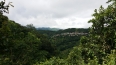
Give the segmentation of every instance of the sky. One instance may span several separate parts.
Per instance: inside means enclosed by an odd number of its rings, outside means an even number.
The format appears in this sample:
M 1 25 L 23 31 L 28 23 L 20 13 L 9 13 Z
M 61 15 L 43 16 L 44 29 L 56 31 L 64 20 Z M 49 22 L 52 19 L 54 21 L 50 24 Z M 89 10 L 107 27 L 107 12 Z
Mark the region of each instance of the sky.
M 44 27 L 59 28 L 63 29 L 70 28 L 87 28 L 91 26 L 92 24 L 87 22 L 91 19 L 92 19 L 92 14 L 94 13 L 94 9 L 100 9 L 98 8 L 102 5 L 103 7 L 107 7 L 106 1 L 108 0 L 6 0 L 7 4 L 9 2 L 13 2 L 14 7 L 10 7 L 9 12 L 9 14 L 5 14 L 10 18 L 8 19 L 13 20 L 18 23 L 25 26 L 25 25 L 29 24 L 33 24 L 36 27 Z

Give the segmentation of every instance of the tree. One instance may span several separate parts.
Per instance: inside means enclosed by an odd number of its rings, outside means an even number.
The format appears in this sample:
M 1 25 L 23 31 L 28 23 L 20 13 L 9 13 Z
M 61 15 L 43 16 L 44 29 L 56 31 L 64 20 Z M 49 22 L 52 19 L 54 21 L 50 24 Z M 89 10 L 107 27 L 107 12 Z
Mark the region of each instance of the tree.
M 9 13 L 9 8 L 10 6 L 14 7 L 11 3 L 13 2 L 9 2 L 6 6 L 5 3 L 5 1 L 6 0 L 0 2 L 0 20 L 1 18 L 0 23 L 0 27 L 1 27 L 3 22 L 6 20 L 8 20 L 7 16 L 3 16 L 3 13 Z
M 93 24 L 91 28 L 89 29 L 91 29 L 90 32 L 91 40 L 90 38 L 91 42 L 92 42 L 96 44 L 101 44 L 104 50 L 105 48 L 106 51 L 110 50 L 115 49 L 116 45 L 116 40 L 115 42 L 116 38 L 116 28 L 115 30 L 116 26 L 115 27 L 116 23 L 116 7 L 113 7 L 116 5 L 116 1 L 114 0 L 109 0 L 108 2 L 112 1 L 114 3 L 110 5 L 105 9 L 101 6 L 99 10 L 95 9 L 95 13 L 93 14 L 93 17 L 95 17 L 88 22 Z
M 11 3 L 13 2 L 9 2 L 6 6 L 5 4 L 5 0 L 3 1 L 1 1 L 0 4 L 0 12 L 2 15 L 5 11 L 5 13 L 9 13 L 9 8 L 10 6 L 14 7 Z
M 86 59 L 88 63 L 87 57 L 88 58 L 93 59 L 95 55 L 98 59 L 98 61 L 101 65 L 104 60 L 103 58 L 104 58 L 108 55 L 106 54 L 110 54 L 112 52 L 110 51 L 116 49 L 116 9 L 115 4 L 116 6 L 116 1 L 114 0 L 109 0 L 108 3 L 111 2 L 110 6 L 109 4 L 108 7 L 106 9 L 101 6 L 98 10 L 96 9 L 94 10 L 95 14 L 94 12 L 93 17 L 89 22 L 90 23 L 92 23 L 92 27 L 90 27 L 90 29 L 89 36 L 87 37 L 83 37 L 81 40 L 81 42 L 83 47 L 82 51 L 83 50 L 82 54 L 85 60 L 86 62 Z

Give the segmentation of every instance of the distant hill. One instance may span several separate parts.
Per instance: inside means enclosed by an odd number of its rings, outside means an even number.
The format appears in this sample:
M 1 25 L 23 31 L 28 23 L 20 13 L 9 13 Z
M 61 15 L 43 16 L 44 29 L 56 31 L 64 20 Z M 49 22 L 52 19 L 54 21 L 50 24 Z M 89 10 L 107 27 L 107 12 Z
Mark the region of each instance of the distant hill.
M 63 29 L 55 28 L 51 28 L 47 27 L 49 28 L 45 27 L 41 27 L 43 28 L 37 28 L 38 32 L 42 34 L 44 34 L 50 37 L 54 36 L 55 35 L 69 33 L 73 34 L 76 33 L 83 33 L 81 34 L 85 33 L 88 33 L 90 31 L 88 29 L 82 28 L 73 28 Z
M 68 55 L 69 51 L 70 50 L 75 46 L 77 46 L 78 45 L 80 41 L 79 41 L 82 36 L 87 36 L 89 31 L 89 29 L 81 28 L 72 28 L 64 29 L 50 28 L 38 28 L 38 32 L 45 35 L 49 37 L 49 39 L 54 46 L 60 51 L 60 56 L 63 57 L 63 56 L 61 55 L 66 54 Z
M 80 41 L 80 38 L 83 36 L 88 36 L 89 29 L 81 28 L 70 28 L 66 29 L 53 32 L 51 33 L 54 35 L 48 35 L 53 38 L 51 38 L 52 43 L 56 45 L 56 47 L 60 52 L 60 57 L 65 57 L 67 54 L 68 56 L 69 50 L 70 50 L 75 46 L 79 45 Z M 63 56 L 64 53 L 66 55 Z
M 55 28 L 45 27 L 42 27 L 38 28 L 35 29 L 39 30 L 45 30 L 52 31 L 56 31 L 61 30 L 59 28 Z

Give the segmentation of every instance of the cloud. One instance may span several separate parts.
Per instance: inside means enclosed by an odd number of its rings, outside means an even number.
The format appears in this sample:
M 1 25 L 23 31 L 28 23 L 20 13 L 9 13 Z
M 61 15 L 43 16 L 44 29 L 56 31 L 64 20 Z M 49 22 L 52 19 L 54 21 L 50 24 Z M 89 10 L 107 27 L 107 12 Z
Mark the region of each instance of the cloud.
M 10 10 L 10 14 L 7 14 L 8 17 L 12 20 L 16 21 L 16 22 L 21 24 L 23 25 L 32 24 L 36 27 L 49 27 L 66 28 L 79 28 L 81 27 L 86 28 L 90 26 L 91 26 L 91 24 L 87 24 L 88 20 L 92 18 L 91 16 L 94 10 L 95 9 L 100 7 L 100 5 L 103 5 L 104 7 L 108 6 L 105 4 L 106 0 L 7 0 L 7 2 L 11 1 L 15 7 L 13 9 L 11 6 Z
M 92 24 L 87 23 L 87 20 L 90 20 L 92 18 L 86 18 L 82 19 L 84 18 L 78 18 L 72 17 L 70 18 L 66 18 L 60 19 L 56 19 L 57 24 L 58 24 L 56 28 L 59 27 L 63 29 L 70 28 L 86 28 L 90 26 Z M 60 21 L 60 22 L 59 23 L 59 21 Z M 65 25 L 66 25 L 66 26 L 65 27 Z

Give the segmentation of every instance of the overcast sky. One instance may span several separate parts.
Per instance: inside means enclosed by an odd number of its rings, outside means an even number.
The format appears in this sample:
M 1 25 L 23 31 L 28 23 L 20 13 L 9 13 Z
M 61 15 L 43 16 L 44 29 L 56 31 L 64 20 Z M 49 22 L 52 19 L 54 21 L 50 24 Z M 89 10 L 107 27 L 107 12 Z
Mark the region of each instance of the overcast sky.
M 91 26 L 91 24 L 86 23 L 92 18 L 91 14 L 92 15 L 94 11 L 94 9 L 98 9 L 102 4 L 105 8 L 107 6 L 106 1 L 108 0 L 6 0 L 6 2 L 7 2 L 11 1 L 14 6 L 14 8 L 10 7 L 10 12 L 7 16 L 10 18 L 8 19 L 14 20 L 16 22 L 21 24 L 22 25 L 32 24 L 36 27 L 45 27 L 64 28 L 62 29 L 69 28 L 87 28 Z

